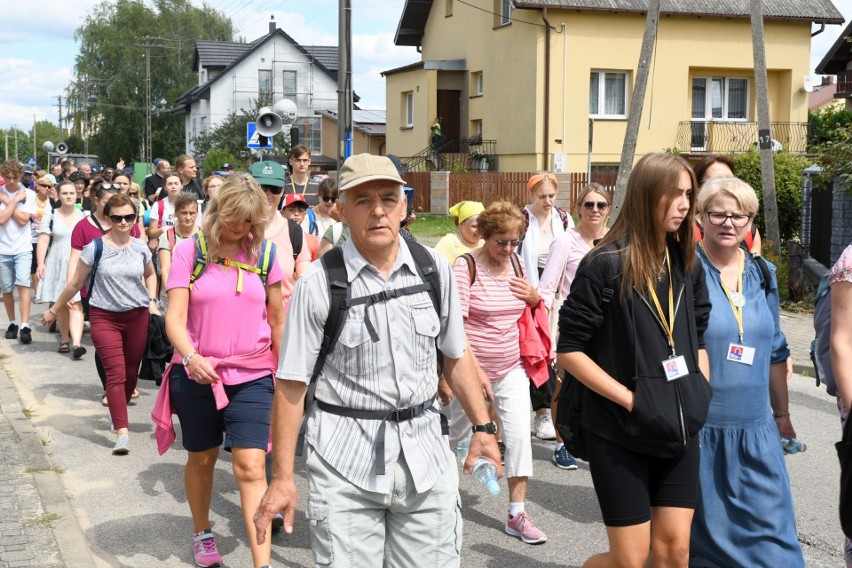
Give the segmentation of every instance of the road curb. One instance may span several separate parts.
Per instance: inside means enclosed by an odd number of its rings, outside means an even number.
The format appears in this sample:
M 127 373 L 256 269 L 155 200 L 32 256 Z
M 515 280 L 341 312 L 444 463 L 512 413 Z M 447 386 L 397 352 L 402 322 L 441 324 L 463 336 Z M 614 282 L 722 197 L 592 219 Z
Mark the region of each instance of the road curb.
M 27 466 L 44 470 L 37 474 L 33 474 L 34 484 L 46 513 L 56 515 L 57 519 L 51 529 L 58 546 L 59 552 L 66 568 L 95 568 L 94 559 L 68 500 L 63 486 L 46 453 L 39 436 L 32 424 L 24 415 L 14 384 L 4 369 L 0 368 L 0 405 L 6 418 L 19 438 L 25 453 Z

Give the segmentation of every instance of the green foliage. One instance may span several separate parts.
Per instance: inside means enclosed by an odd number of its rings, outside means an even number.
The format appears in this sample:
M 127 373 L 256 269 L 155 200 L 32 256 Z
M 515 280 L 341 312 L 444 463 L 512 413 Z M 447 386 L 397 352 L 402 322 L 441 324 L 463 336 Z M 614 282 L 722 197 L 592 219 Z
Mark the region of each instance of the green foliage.
M 809 143 L 809 147 L 814 148 L 819 145 L 839 140 L 842 136 L 842 131 L 852 126 L 852 112 L 846 110 L 842 107 L 833 105 L 824 108 L 811 111 L 808 114 L 808 121 L 811 126 L 808 139 Z
M 217 147 L 212 149 L 205 154 L 203 161 L 202 168 L 206 176 L 216 170 L 221 170 L 223 164 L 227 162 L 233 165 L 237 163 L 237 158 L 226 149 Z
M 197 75 L 191 70 L 196 39 L 231 41 L 234 31 L 231 20 L 207 5 L 196 7 L 188 0 L 155 0 L 149 3 L 138 0 L 104 0 L 91 11 L 74 37 L 81 44 L 75 67 L 77 79 L 69 88 L 69 107 L 76 128 L 84 121 L 85 110 L 88 106 L 90 131 L 89 153 L 98 154 L 103 163 L 115 163 L 120 156 L 131 162 L 141 154 L 146 128 L 145 97 L 145 81 L 146 73 L 144 36 L 153 36 L 151 53 L 152 149 L 154 155 L 172 159 L 184 151 L 184 118 L 170 114 L 170 109 L 179 97 L 197 83 Z
M 852 188 L 852 125 L 847 125 L 836 129 L 833 135 L 833 139 L 817 146 L 816 150 L 819 163 L 823 170 L 819 177 L 819 182 L 824 186 L 829 186 L 836 177 L 846 186 Z
M 15 158 L 24 163 L 32 154 L 32 146 L 29 134 L 20 128 L 13 127 L 5 130 L 0 130 L 0 158 L 5 158 L 7 154 L 10 159 Z
M 35 140 L 37 145 L 36 152 L 37 164 L 41 167 L 47 168 L 48 162 L 47 152 L 43 151 L 43 145 L 45 141 L 51 141 L 55 146 L 59 140 L 59 129 L 57 125 L 47 120 L 36 121 L 35 128 Z
M 808 158 L 791 154 L 785 151 L 774 153 L 774 162 L 780 238 L 782 242 L 791 239 L 798 234 L 801 223 L 801 210 L 803 175 L 802 171 L 813 163 Z M 761 206 L 756 221 L 762 235 L 766 237 L 764 217 L 760 155 L 757 150 L 752 151 L 734 156 L 735 167 L 737 176 L 747 182 L 755 189 Z M 764 250 L 768 250 L 768 246 L 764 245 Z

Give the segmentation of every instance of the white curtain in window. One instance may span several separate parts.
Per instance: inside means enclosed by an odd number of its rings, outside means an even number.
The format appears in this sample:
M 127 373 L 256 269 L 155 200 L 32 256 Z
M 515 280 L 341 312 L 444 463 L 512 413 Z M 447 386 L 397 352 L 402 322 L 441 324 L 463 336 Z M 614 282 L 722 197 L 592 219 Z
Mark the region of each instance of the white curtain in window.
M 712 118 L 723 118 L 723 79 L 719 78 L 712 78 L 711 96 L 712 114 Z
M 626 114 L 625 87 L 625 74 L 621 73 L 605 73 L 605 98 L 604 102 L 606 115 L 620 115 L 622 116 Z
M 590 115 L 597 115 L 599 112 L 599 74 L 593 71 L 590 75 L 590 87 L 589 110 Z

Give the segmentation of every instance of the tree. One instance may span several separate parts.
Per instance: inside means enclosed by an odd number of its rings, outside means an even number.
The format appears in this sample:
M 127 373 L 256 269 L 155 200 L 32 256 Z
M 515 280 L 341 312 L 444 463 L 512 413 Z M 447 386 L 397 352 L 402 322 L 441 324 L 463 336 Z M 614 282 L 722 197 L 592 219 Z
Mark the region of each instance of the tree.
M 614 198 L 615 212 L 619 214 L 626 193 L 627 183 L 632 167 L 636 148 L 649 72 L 656 41 L 660 9 L 660 0 L 648 0 L 648 10 L 646 18 L 646 23 L 637 70 L 636 82 L 634 86 L 629 115 L 615 190 Z
M 20 128 L 14 126 L 5 130 L 0 130 L 0 157 L 14 159 L 16 159 L 21 162 L 25 162 L 32 154 L 32 147 L 31 140 L 28 133 Z M 8 141 L 8 147 L 5 145 Z
M 42 120 L 35 123 L 34 128 L 35 132 L 30 131 L 31 138 L 35 140 L 36 146 L 36 154 L 37 164 L 42 167 L 48 166 L 48 157 L 47 153 L 43 148 L 44 142 L 49 141 L 56 145 L 59 139 L 59 130 L 58 126 L 48 120 Z
M 184 121 L 182 117 L 171 115 L 170 109 L 178 97 L 198 82 L 192 67 L 195 42 L 201 39 L 230 41 L 235 32 L 230 19 L 207 5 L 196 7 L 188 0 L 155 0 L 149 3 L 138 0 L 103 0 L 90 14 L 74 35 L 81 46 L 75 63 L 76 79 L 69 87 L 69 111 L 73 118 L 74 132 L 85 138 L 86 130 L 83 126 L 88 113 L 89 152 L 98 154 L 103 163 L 114 163 L 122 156 L 128 161 L 141 154 L 146 129 L 145 88 L 146 74 L 144 36 L 151 36 L 151 58 L 152 148 L 154 155 L 172 159 L 184 150 Z

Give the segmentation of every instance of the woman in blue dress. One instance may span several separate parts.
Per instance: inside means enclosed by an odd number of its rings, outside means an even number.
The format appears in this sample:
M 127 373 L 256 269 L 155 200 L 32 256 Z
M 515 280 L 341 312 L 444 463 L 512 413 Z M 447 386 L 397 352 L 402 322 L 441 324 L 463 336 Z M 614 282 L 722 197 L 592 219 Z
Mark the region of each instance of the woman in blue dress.
M 779 322 L 779 298 L 774 266 L 768 264 L 771 277 L 768 292 L 762 288 L 762 272 L 754 258 L 740 245 L 758 210 L 758 201 L 753 189 L 740 179 L 730 177 L 710 180 L 702 188 L 698 198 L 699 219 L 704 228 L 704 240 L 699 246 L 699 257 L 703 263 L 712 309 L 704 338 L 710 362 L 713 395 L 707 420 L 699 435 L 701 450 L 700 482 L 701 494 L 694 518 L 691 537 L 690 567 L 803 567 L 804 563 L 797 537 L 790 484 L 779 439 L 779 418 L 789 425 L 786 384 L 789 350 Z

